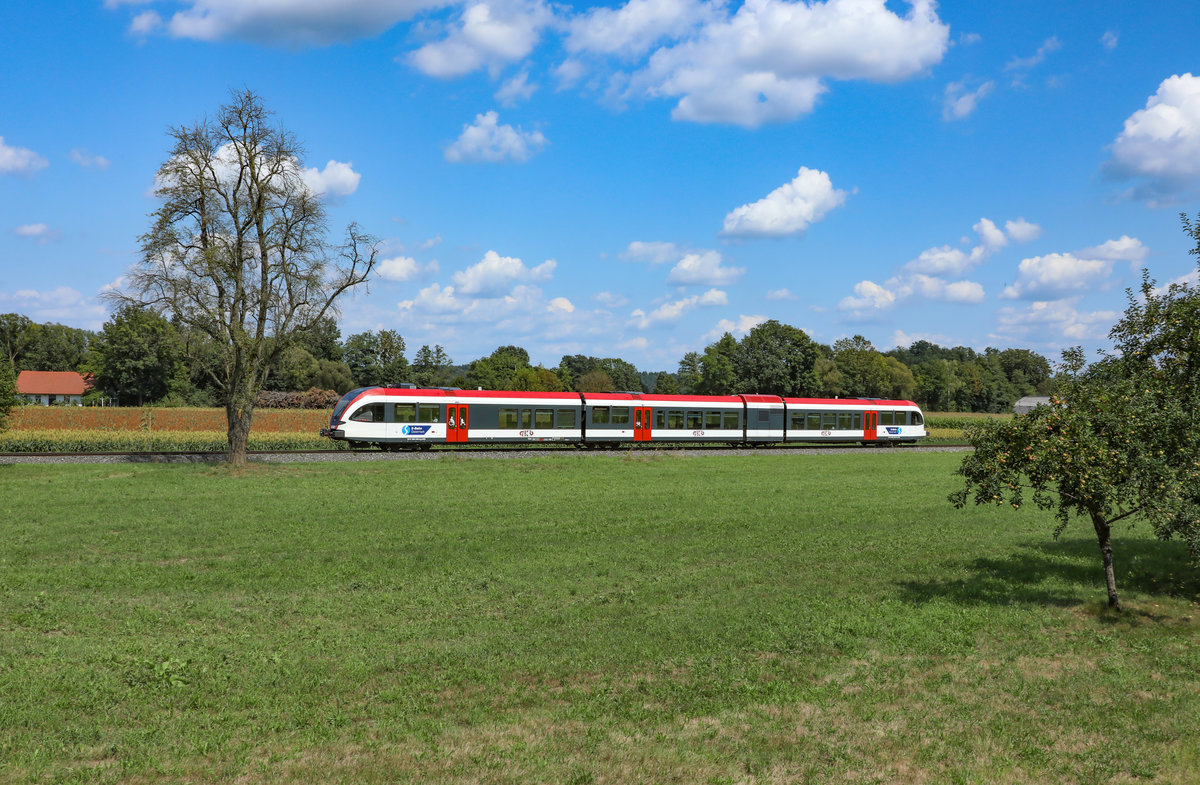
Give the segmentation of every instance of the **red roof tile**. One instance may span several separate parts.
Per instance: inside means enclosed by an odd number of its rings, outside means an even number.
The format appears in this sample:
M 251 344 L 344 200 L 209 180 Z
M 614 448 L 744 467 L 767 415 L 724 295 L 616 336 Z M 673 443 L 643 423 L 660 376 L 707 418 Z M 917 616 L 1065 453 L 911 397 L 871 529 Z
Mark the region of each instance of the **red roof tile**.
M 38 395 L 83 395 L 89 386 L 83 376 L 75 372 L 57 372 L 21 371 L 17 380 L 17 394 Z

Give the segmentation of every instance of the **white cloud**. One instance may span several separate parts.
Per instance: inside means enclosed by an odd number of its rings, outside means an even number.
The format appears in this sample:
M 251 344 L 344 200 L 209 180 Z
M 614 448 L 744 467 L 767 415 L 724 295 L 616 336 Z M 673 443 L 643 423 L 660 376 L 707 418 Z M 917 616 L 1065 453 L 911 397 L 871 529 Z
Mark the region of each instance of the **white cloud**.
M 1100 245 L 1084 249 L 1078 252 L 1080 257 L 1118 261 L 1129 261 L 1131 269 L 1136 270 L 1145 260 L 1149 252 L 1148 248 L 1142 244 L 1140 240 L 1123 234 L 1120 238 L 1107 241 Z
M 722 7 L 720 3 L 706 3 L 699 0 L 630 0 L 626 4 L 616 8 L 594 8 L 570 21 L 565 45 L 568 51 L 575 53 L 582 52 L 630 57 L 645 54 L 662 38 L 678 39 L 705 23 L 715 21 Z
M 60 235 L 59 231 L 51 229 L 46 223 L 37 223 L 18 226 L 13 232 L 20 237 L 34 240 L 39 244 L 46 244 L 57 239 Z
M 548 303 L 547 310 L 553 313 L 573 313 L 576 309 L 569 299 L 562 297 L 555 297 Z
M 70 151 L 69 156 L 70 160 L 86 168 L 94 168 L 102 170 L 107 169 L 110 163 L 108 159 L 102 156 L 92 154 L 87 150 L 79 148 L 75 148 Z
M 972 91 L 966 88 L 966 79 L 960 81 L 949 83 L 945 89 L 943 101 L 943 121 L 953 121 L 963 119 L 972 114 L 977 107 L 979 101 L 991 93 L 995 86 L 993 81 L 985 81 Z
M 185 0 L 184 7 L 165 20 L 153 11 L 143 11 L 134 17 L 129 29 L 132 34 L 143 36 L 161 30 L 173 37 L 212 42 L 233 39 L 256 43 L 292 47 L 323 46 L 373 37 L 424 10 L 448 5 L 451 0 L 342 0 L 336 3 L 307 0 L 284 2 L 277 0 Z M 105 2 L 106 7 L 113 8 L 127 3 Z
M 525 58 L 537 43 L 544 28 L 554 22 L 554 13 L 550 6 L 540 0 L 490 0 L 486 2 L 468 2 L 443 40 L 426 44 L 410 55 L 411 62 L 425 74 L 444 78 L 457 77 L 487 67 L 495 76 L 504 65 Z
M 834 188 L 827 172 L 801 167 L 793 180 L 777 188 L 761 200 L 734 209 L 725 216 L 722 234 L 733 236 L 778 237 L 802 233 L 813 223 L 821 220 L 833 209 L 845 203 L 846 192 Z
M 657 241 L 631 241 L 626 250 L 621 253 L 622 258 L 638 261 L 644 261 L 653 264 L 661 264 L 679 260 L 686 252 L 674 243 Z
M 421 289 L 413 300 L 400 301 L 397 306 L 402 310 L 416 310 L 428 313 L 460 313 L 464 306 L 455 296 L 455 288 L 451 286 L 444 287 L 434 282 L 428 287 Z
M 548 281 L 552 276 L 557 264 L 555 260 L 549 260 L 533 268 L 526 267 L 520 258 L 502 257 L 494 251 L 489 250 L 481 261 L 470 267 L 453 275 L 453 281 L 459 293 L 487 298 L 502 296 L 511 286 L 520 281 Z
M 933 275 L 960 275 L 972 266 L 978 259 L 975 254 L 970 255 L 961 250 L 947 245 L 924 250 L 916 259 L 907 263 L 902 269 L 909 272 Z
M 631 314 L 631 323 L 639 329 L 645 329 L 656 324 L 676 321 L 686 313 L 700 307 L 725 305 L 729 302 L 726 293 L 716 289 L 710 289 L 705 293 L 662 305 L 647 315 L 642 309 L 635 309 Z
M 839 303 L 839 309 L 858 312 L 869 310 L 878 310 L 888 308 L 896 302 L 896 295 L 886 288 L 869 280 L 863 280 L 853 287 L 854 295 L 843 298 Z
M 1018 282 L 1004 289 L 1000 297 L 1006 299 L 1028 299 L 1045 300 L 1058 299 L 1090 289 L 1109 277 L 1114 263 L 1110 260 L 1081 258 L 1069 253 L 1053 253 L 1022 260 L 1018 267 Z
M 986 218 L 981 218 L 979 222 L 974 225 L 973 229 L 977 232 L 986 251 L 990 253 L 1005 247 L 1008 243 L 1008 239 L 1002 231 L 997 228 L 994 222 Z
M 305 184 L 314 194 L 336 197 L 345 197 L 356 192 L 361 179 L 361 174 L 353 170 L 351 162 L 344 163 L 333 160 L 329 160 L 323 171 L 315 167 L 307 168 L 302 171 L 302 177 Z
M 508 160 L 524 162 L 540 151 L 547 141 L 540 131 L 525 132 L 510 125 L 499 125 L 497 112 L 491 111 L 476 116 L 474 124 L 464 124 L 462 133 L 456 141 L 445 149 L 444 155 L 446 160 L 452 163 L 475 162 L 500 162 Z
M 396 257 L 382 260 L 376 267 L 377 275 L 386 280 L 403 282 L 415 279 L 425 275 L 436 273 L 439 269 L 437 261 L 431 262 L 427 265 L 422 265 L 413 258 L 404 256 Z
M 789 2 L 785 0 L 750 0 L 739 5 L 731 15 L 705 25 L 694 37 L 654 51 L 644 69 L 632 77 L 632 89 L 651 97 L 679 97 L 671 116 L 678 120 L 756 127 L 764 123 L 791 120 L 812 110 L 818 96 L 826 90 L 823 79 L 860 79 L 891 84 L 911 77 L 940 62 L 948 45 L 949 27 L 942 23 L 931 0 L 915 0 L 905 17 L 891 12 L 883 0 L 829 0 L 823 3 Z
M 1105 169 L 1110 175 L 1122 179 L 1144 178 L 1144 184 L 1133 192 L 1135 198 L 1147 199 L 1153 203 L 1167 202 L 1192 190 L 1200 179 L 1200 78 L 1187 73 L 1165 79 L 1143 109 L 1137 111 L 1125 120 L 1123 129 L 1111 146 L 1112 156 Z
M 1000 336 L 1007 338 L 1039 339 L 1044 342 L 1093 340 L 1106 337 L 1111 326 L 1120 315 L 1115 311 L 1101 311 L 1082 313 L 1076 309 L 1080 297 L 1050 301 L 1037 301 L 1024 308 L 1002 308 L 996 313 Z
M 1005 222 L 1005 229 L 1009 237 L 1016 242 L 1022 243 L 1031 241 L 1041 236 L 1042 230 L 1039 225 L 1027 221 L 1023 218 L 1019 218 L 1015 221 L 1011 220 Z
M 1046 57 L 1051 53 L 1061 48 L 1061 43 L 1055 35 L 1044 41 L 1034 54 L 1025 58 L 1014 57 L 1005 66 L 1006 71 L 1024 71 L 1029 70 L 1045 61 Z
M 592 300 L 603 307 L 610 308 L 618 308 L 627 305 L 629 301 L 626 297 L 610 292 L 604 291 L 593 295 Z
M 0 135 L 0 174 L 15 174 L 30 175 L 48 166 L 48 160 L 31 149 L 7 145 L 4 141 L 4 137 Z
M 739 315 L 737 320 L 721 319 L 710 332 L 704 335 L 702 339 L 708 344 L 721 337 L 728 332 L 736 338 L 743 337 L 756 327 L 767 321 L 769 317 L 762 315 Z
M 1118 35 L 1113 31 L 1106 31 L 1101 38 L 1100 42 L 1104 48 L 1110 51 L 1114 50 L 1118 44 Z
M 69 286 L 61 286 L 49 291 L 19 290 L 10 294 L 0 293 L 0 310 L 20 312 L 37 322 L 57 322 L 87 329 L 99 329 L 107 315 L 107 308 Z
M 495 93 L 495 97 L 504 107 L 513 107 L 519 102 L 529 100 L 537 89 L 537 85 L 528 82 L 529 74 L 527 70 L 523 70 L 518 74 L 505 82 Z
M 39 237 L 45 235 L 48 231 L 48 226 L 42 222 L 37 224 L 28 224 L 17 227 L 14 231 L 18 236 L 29 238 Z
M 786 288 L 769 291 L 766 295 L 766 299 L 770 301 L 784 301 L 797 299 L 797 297 Z
M 1013 241 L 1023 242 L 1036 238 L 1040 233 L 1040 227 L 1021 218 L 1007 222 L 1003 231 L 990 219 L 983 217 L 973 227 L 979 238 L 979 244 L 967 251 L 947 245 L 926 249 L 919 256 L 900 267 L 897 274 L 882 284 L 867 280 L 855 285 L 853 294 L 842 299 L 838 309 L 852 313 L 857 318 L 862 318 L 914 297 L 935 301 L 962 304 L 977 304 L 985 301 L 985 291 L 980 283 L 968 280 L 946 280 L 961 276 Z
M 744 268 L 722 266 L 723 258 L 719 252 L 712 250 L 686 254 L 672 269 L 667 278 L 668 283 L 679 285 L 725 286 L 736 282 L 745 272 Z

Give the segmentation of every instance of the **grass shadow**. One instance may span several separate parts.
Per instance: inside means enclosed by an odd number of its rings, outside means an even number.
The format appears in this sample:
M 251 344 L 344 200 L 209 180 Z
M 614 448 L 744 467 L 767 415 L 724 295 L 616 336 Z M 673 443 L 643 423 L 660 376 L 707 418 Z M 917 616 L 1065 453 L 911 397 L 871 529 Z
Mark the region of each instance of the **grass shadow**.
M 1103 569 L 1098 545 L 1094 539 L 1081 538 L 1021 542 L 1016 552 L 1006 556 L 982 557 L 965 564 L 952 562 L 941 565 L 944 573 L 955 574 L 960 577 L 899 582 L 901 599 L 916 604 L 949 600 L 965 605 L 1031 605 L 1069 607 L 1093 602 L 1104 597 Z M 1192 600 L 1200 597 L 1200 571 L 1190 561 L 1186 547 L 1182 543 L 1142 539 L 1120 541 L 1114 541 L 1114 567 L 1118 590 L 1125 598 L 1135 593 L 1152 597 Z

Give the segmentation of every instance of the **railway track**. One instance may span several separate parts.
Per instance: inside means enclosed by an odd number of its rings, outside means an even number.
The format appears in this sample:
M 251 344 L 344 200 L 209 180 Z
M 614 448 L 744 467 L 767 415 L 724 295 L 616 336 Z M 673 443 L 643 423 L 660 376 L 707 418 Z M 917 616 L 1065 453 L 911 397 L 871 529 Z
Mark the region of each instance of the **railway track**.
M 609 456 L 633 453 L 699 455 L 823 454 L 913 452 L 956 452 L 971 449 L 964 445 L 908 445 L 889 447 L 870 447 L 862 445 L 763 445 L 752 447 L 714 444 L 671 447 L 660 446 L 647 448 L 624 445 L 611 449 L 584 449 L 573 445 L 528 447 L 516 445 L 499 445 L 491 447 L 437 448 L 426 451 L 404 451 L 392 452 L 373 449 L 296 450 L 286 451 L 247 451 L 248 460 L 258 462 L 382 461 L 425 460 L 452 455 L 463 458 L 524 458 L 558 454 L 568 454 L 584 456 Z M 225 460 L 225 453 L 206 451 L 156 451 L 152 452 L 42 452 L 0 453 L 0 464 L 10 463 L 217 463 Z

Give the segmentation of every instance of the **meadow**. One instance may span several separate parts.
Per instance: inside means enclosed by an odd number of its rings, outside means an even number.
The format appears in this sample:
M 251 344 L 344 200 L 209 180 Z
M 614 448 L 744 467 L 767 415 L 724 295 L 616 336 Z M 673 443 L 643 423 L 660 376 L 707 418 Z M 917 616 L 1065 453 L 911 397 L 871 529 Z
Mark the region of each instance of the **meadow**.
M 1094 535 L 1080 522 L 1054 541 L 1050 516 L 1028 509 L 952 509 L 954 454 L 864 450 L 855 454 L 719 456 L 638 453 L 489 460 L 451 454 L 427 461 L 253 465 L 242 471 L 198 465 L 0 465 L 0 782 L 889 783 L 1194 783 L 1200 767 L 1195 721 L 1200 714 L 1200 580 L 1181 546 L 1126 528 L 1115 535 L 1117 571 L 1126 613 L 1107 611 Z

